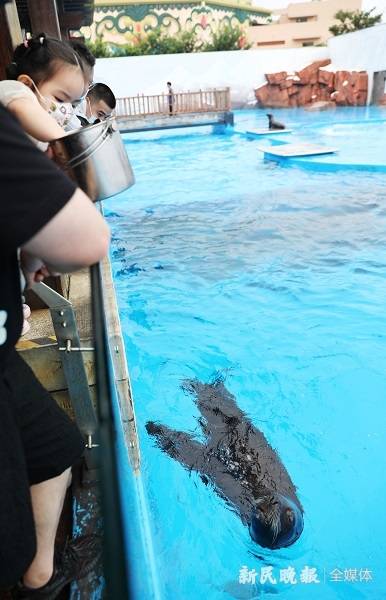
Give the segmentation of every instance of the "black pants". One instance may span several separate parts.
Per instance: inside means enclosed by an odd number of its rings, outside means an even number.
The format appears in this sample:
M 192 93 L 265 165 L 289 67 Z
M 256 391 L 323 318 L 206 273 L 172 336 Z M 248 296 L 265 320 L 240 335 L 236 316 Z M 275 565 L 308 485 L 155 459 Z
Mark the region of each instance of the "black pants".
M 50 395 L 40 384 L 31 370 L 15 351 L 12 351 L 0 375 L 0 586 L 4 587 L 16 583 L 24 573 L 32 561 L 36 552 L 36 542 L 30 495 L 30 486 L 47 480 L 59 475 L 73 464 L 81 455 L 84 449 L 84 441 L 77 427 L 57 405 Z

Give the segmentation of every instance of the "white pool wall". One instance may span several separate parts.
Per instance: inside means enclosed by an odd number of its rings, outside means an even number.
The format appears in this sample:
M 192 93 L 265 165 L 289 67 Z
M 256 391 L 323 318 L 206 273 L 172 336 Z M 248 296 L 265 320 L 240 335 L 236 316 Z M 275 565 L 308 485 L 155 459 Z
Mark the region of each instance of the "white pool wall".
M 363 70 L 375 72 L 386 70 L 386 24 L 382 24 L 372 27 L 340 36 L 330 38 L 328 42 L 328 48 L 334 69 L 355 70 Z
M 233 103 L 242 105 L 254 100 L 253 90 L 265 83 L 265 74 L 283 70 L 290 71 L 302 69 L 313 61 L 328 58 L 328 47 L 259 50 L 198 53 L 98 59 L 96 66 L 94 80 L 106 83 L 113 89 L 117 97 L 130 96 L 138 93 L 148 95 L 166 93 L 166 82 L 171 81 L 175 92 L 226 86 L 231 87 L 231 98 Z
M 231 98 L 234 105 L 242 106 L 254 102 L 253 90 L 265 83 L 265 73 L 299 70 L 317 60 L 328 58 L 332 61 L 330 70 L 367 70 L 370 79 L 369 94 L 370 99 L 372 78 L 374 72 L 386 70 L 386 23 L 363 30 L 340 36 L 329 38 L 327 47 L 315 47 L 218 52 L 114 58 L 97 60 L 94 79 L 108 84 L 118 97 L 140 94 L 153 94 L 166 93 L 166 82 L 170 80 L 175 91 L 185 91 L 226 86 L 231 87 Z

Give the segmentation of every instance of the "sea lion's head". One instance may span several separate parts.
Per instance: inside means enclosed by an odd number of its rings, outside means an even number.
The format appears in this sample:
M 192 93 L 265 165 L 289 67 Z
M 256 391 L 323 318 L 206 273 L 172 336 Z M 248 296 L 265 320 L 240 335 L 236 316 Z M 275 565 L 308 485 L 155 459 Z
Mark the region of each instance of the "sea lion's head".
M 254 510 L 249 527 L 250 534 L 253 540 L 260 545 L 267 548 L 276 549 L 289 546 L 295 542 L 301 534 L 303 529 L 303 517 L 302 510 L 296 505 L 294 501 L 283 495 L 272 493 L 261 498 L 257 503 Z
M 273 114 L 267 113 L 266 115 L 270 121 L 273 119 Z

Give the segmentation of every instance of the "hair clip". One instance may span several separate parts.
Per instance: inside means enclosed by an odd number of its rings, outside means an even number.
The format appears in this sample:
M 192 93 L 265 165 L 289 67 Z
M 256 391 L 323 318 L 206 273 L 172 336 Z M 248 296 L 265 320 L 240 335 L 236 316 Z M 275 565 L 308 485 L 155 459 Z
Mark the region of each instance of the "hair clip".
M 39 42 L 42 46 L 44 44 L 45 38 L 46 37 L 42 36 L 40 37 L 39 38 Z
M 26 48 L 30 47 L 27 45 L 29 44 L 29 40 L 27 39 L 26 38 L 23 42 L 23 44 Z

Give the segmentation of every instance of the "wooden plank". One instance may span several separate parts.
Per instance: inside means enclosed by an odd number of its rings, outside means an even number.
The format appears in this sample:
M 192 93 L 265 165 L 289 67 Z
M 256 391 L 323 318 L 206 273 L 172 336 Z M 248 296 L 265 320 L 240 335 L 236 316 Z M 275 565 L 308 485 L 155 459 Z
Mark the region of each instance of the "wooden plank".
M 41 32 L 44 32 L 50 36 L 61 40 L 61 33 L 58 16 L 56 0 L 28 0 L 28 8 L 32 31 L 35 35 Z
M 309 156 L 331 154 L 337 152 L 337 149 L 328 147 L 309 144 L 285 144 L 281 145 L 275 146 L 258 147 L 258 149 L 266 154 L 283 158 L 288 158 L 304 156 Z
M 123 339 L 121 326 L 110 262 L 107 257 L 101 262 L 101 267 L 106 318 L 108 340 L 112 357 L 115 381 L 126 445 L 130 461 L 135 474 L 139 473 L 140 465 L 140 453 L 134 407 L 134 402 L 130 380 L 128 372 L 126 354 Z
M 6 79 L 5 66 L 11 63 L 13 55 L 13 50 L 15 46 L 22 42 L 22 38 L 20 26 L 17 17 L 17 11 L 14 1 L 11 5 L 0 6 L 0 79 Z

